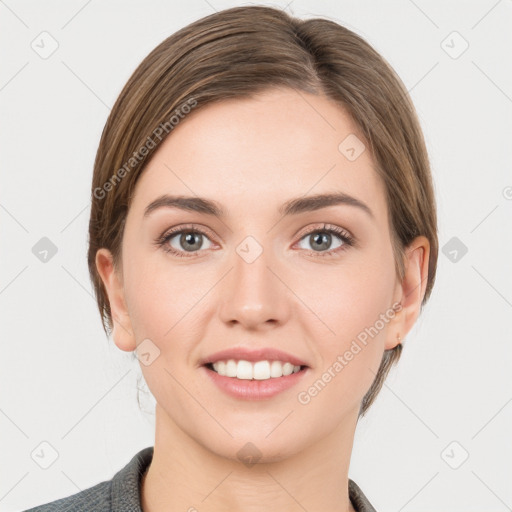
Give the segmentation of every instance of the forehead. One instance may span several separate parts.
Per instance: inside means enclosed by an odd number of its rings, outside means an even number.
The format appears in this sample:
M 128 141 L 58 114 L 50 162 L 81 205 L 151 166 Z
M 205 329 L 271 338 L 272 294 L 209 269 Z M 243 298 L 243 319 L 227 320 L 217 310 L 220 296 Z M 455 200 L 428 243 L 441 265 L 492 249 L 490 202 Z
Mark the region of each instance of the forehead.
M 342 106 L 325 97 L 288 89 L 275 89 L 258 94 L 255 98 L 231 99 L 208 105 L 190 113 L 178 124 L 160 146 L 137 182 L 132 208 L 141 214 L 148 203 L 164 193 L 206 196 L 226 205 L 244 207 L 248 212 L 272 208 L 292 197 L 335 191 L 341 191 L 354 196 L 368 204 L 376 214 L 385 215 L 385 197 L 383 184 L 374 169 L 374 164 L 369 149 L 363 150 L 364 141 L 359 129 Z

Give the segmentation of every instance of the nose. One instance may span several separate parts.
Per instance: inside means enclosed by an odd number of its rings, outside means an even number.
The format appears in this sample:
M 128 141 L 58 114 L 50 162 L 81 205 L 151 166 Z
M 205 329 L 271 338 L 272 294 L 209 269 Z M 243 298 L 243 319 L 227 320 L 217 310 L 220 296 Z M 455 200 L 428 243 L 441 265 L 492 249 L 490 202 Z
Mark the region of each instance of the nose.
M 253 242 L 246 245 L 242 244 L 238 247 L 230 261 L 233 268 L 223 280 L 220 296 L 220 317 L 224 323 L 234 325 L 239 324 L 248 330 L 263 330 L 282 325 L 288 320 L 290 313 L 290 292 L 280 277 L 280 266 L 278 261 L 272 257 L 270 249 L 266 249 Z M 257 255 L 262 250 L 261 254 Z

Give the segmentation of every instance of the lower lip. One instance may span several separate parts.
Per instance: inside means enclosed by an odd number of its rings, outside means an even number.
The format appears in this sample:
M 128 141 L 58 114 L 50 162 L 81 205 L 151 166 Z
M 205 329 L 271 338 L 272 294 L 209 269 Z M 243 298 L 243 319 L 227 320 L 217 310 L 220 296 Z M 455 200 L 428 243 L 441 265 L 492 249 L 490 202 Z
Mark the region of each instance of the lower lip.
M 263 380 L 246 380 L 223 376 L 205 366 L 202 367 L 212 381 L 223 391 L 229 395 L 238 398 L 249 400 L 260 400 L 270 398 L 290 388 L 298 383 L 307 372 L 307 368 L 295 373 L 285 376 Z

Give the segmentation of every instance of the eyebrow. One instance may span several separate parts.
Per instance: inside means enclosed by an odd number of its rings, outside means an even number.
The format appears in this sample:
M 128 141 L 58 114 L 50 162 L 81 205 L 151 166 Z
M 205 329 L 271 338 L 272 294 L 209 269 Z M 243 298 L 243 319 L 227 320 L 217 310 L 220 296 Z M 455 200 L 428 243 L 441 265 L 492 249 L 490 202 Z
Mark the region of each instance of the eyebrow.
M 337 205 L 346 205 L 356 207 L 362 210 L 373 219 L 375 218 L 370 208 L 362 201 L 354 197 L 342 192 L 334 192 L 301 197 L 290 200 L 284 203 L 277 211 L 283 216 L 296 215 L 301 213 L 315 211 L 324 208 Z M 219 203 L 210 199 L 194 196 L 176 196 L 165 194 L 152 201 L 145 209 L 143 217 L 147 217 L 154 211 L 161 208 L 175 208 L 187 211 L 191 211 L 214 216 L 220 218 L 224 218 L 226 213 Z

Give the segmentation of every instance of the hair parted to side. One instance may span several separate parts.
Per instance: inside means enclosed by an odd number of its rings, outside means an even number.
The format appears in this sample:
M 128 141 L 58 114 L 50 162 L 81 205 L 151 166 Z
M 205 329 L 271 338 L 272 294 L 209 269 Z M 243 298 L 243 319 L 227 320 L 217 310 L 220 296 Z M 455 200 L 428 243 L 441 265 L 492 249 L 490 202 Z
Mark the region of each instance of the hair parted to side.
M 248 98 L 271 87 L 286 87 L 315 94 L 323 94 L 343 107 L 357 125 L 373 158 L 377 172 L 385 185 L 392 242 L 397 274 L 403 278 L 405 249 L 416 236 L 424 235 L 430 242 L 428 277 L 422 308 L 430 296 L 435 278 L 438 250 L 436 206 L 428 156 L 418 118 L 405 86 L 390 65 L 362 38 L 347 28 L 327 19 L 298 19 L 277 8 L 251 5 L 223 10 L 193 22 L 164 40 L 142 61 L 123 88 L 106 122 L 95 159 L 92 183 L 89 234 L 88 265 L 105 333 L 109 336 L 114 324 L 106 291 L 95 265 L 96 251 L 104 246 L 112 252 L 116 269 L 121 269 L 121 245 L 126 217 L 137 181 L 151 157 L 187 109 L 195 111 L 210 103 L 231 98 Z M 391 367 L 399 360 L 402 348 L 401 343 L 393 349 L 386 350 L 374 382 L 361 403 L 360 416 L 364 415 L 378 394 Z

